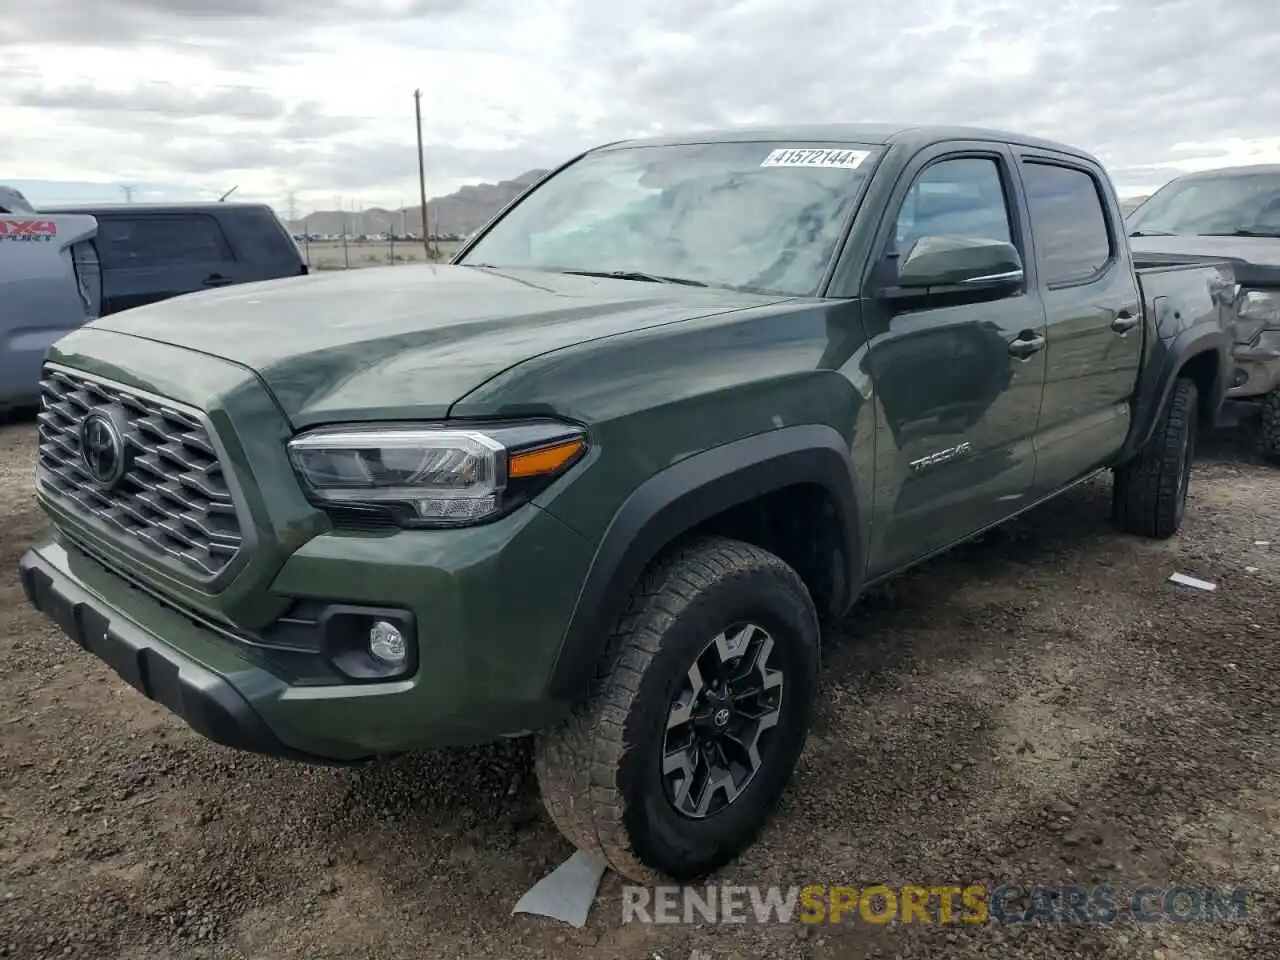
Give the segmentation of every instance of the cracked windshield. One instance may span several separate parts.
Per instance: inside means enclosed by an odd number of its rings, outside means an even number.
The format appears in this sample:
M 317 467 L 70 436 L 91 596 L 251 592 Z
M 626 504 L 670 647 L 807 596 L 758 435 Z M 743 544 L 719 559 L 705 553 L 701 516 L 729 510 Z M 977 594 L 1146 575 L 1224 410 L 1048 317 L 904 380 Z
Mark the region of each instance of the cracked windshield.
M 682 283 L 807 297 L 818 292 L 844 226 L 858 200 L 866 172 L 873 162 L 871 149 L 854 146 L 755 142 L 621 148 L 590 154 L 551 178 L 508 214 L 462 260 L 475 267 L 520 268 L 619 276 L 629 279 Z

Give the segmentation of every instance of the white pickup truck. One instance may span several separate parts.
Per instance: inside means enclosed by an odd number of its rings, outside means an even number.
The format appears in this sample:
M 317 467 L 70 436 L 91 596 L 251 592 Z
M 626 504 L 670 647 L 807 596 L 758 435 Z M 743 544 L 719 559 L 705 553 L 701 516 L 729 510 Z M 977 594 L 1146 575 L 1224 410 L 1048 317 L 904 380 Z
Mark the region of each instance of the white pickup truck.
M 68 332 L 99 316 L 101 308 L 100 266 L 93 241 L 98 231 L 95 217 L 78 214 L 41 214 L 34 210 L 19 191 L 0 185 L 0 414 L 37 403 L 39 370 L 48 347 Z

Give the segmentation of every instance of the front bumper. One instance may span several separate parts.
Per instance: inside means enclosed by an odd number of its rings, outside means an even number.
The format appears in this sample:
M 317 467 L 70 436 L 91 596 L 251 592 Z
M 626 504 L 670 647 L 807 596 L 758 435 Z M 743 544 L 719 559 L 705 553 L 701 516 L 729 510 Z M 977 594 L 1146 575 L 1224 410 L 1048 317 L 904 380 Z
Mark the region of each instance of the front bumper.
M 28 602 L 57 623 L 74 642 L 110 666 L 137 691 L 170 710 L 200 735 L 228 747 L 277 756 L 291 756 L 297 753 L 279 741 L 248 702 L 229 681 L 159 640 L 76 583 L 66 572 L 65 563 L 57 563 L 59 548 L 54 552 L 54 560 L 31 548 L 20 561 L 20 577 Z M 314 759 L 300 754 L 299 759 Z
M 547 693 L 564 625 L 553 582 L 561 572 L 570 584 L 591 555 L 586 542 L 550 515 L 531 507 L 500 555 L 446 569 L 423 562 L 429 534 L 371 538 L 337 536 L 317 538 L 296 553 L 273 586 L 297 597 L 308 592 L 335 602 L 367 603 L 376 599 L 412 609 L 418 624 L 416 672 L 406 678 L 371 682 L 317 682 L 280 666 L 273 651 L 245 643 L 200 617 L 138 587 L 58 535 L 34 545 L 20 561 L 21 580 L 30 602 L 145 696 L 169 709 L 203 737 L 233 748 L 317 763 L 345 763 L 412 750 L 487 741 L 552 725 L 569 709 Z M 562 571 L 544 563 L 550 553 L 564 564 Z M 340 581 L 347 587 L 343 594 L 326 597 Z
M 1261 398 L 1280 387 L 1280 331 L 1268 330 L 1263 332 L 1257 343 L 1248 345 L 1237 344 L 1233 348 L 1232 359 L 1233 371 L 1227 394 L 1227 399 Z

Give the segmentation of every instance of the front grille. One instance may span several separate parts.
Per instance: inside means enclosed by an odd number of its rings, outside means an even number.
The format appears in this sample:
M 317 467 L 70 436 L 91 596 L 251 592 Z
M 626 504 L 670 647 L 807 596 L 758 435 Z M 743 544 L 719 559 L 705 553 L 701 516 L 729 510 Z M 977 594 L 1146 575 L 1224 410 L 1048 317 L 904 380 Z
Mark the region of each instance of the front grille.
M 236 505 L 208 430 L 197 412 L 141 392 L 47 365 L 41 383 L 41 411 L 38 416 L 39 450 L 38 478 L 43 495 L 115 540 L 122 541 L 147 557 L 201 582 L 215 580 L 240 554 L 244 541 Z M 95 481 L 81 451 L 81 427 L 91 411 L 107 413 L 118 427 L 126 451 L 123 474 L 109 486 Z

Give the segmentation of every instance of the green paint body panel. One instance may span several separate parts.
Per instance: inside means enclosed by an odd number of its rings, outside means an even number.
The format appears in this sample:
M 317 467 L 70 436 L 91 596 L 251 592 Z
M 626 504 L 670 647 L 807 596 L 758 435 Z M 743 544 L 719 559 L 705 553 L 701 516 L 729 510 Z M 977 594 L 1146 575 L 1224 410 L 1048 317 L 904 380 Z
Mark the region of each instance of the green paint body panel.
M 55 531 L 23 560 L 24 583 L 36 598 L 46 582 L 112 617 L 131 644 L 181 664 L 208 689 L 263 721 L 286 754 L 336 761 L 519 733 L 555 722 L 575 698 L 560 674 L 592 671 L 608 626 L 591 579 L 646 533 L 632 518 L 665 515 L 661 490 L 689 516 L 698 493 L 687 477 L 713 480 L 720 451 L 783 449 L 799 431 L 820 427 L 841 464 L 828 492 L 849 522 L 841 534 L 850 565 L 841 608 L 853 602 L 861 586 L 959 542 L 1118 460 L 1149 425 L 1176 356 L 1170 344 L 1193 333 L 1189 307 L 1178 330 L 1155 329 L 1122 239 L 1109 301 L 1144 313 L 1144 324 L 1125 342 L 1098 327 L 1095 301 L 1081 293 L 1057 296 L 1048 310 L 1029 247 L 1026 294 L 915 312 L 887 310 L 867 281 L 893 205 L 921 165 L 949 150 L 987 149 L 1012 162 L 1017 140 L 854 127 L 849 142 L 885 144 L 821 297 L 799 298 L 523 270 L 405 266 L 290 278 L 190 295 L 103 318 L 59 341 L 49 360 L 204 411 L 220 444 L 254 540 L 246 564 L 219 590 L 207 594 L 160 569 L 118 537 L 103 536 L 45 497 Z M 297 432 L 319 425 L 389 421 L 477 421 L 549 416 L 580 423 L 589 431 L 589 453 L 525 506 L 489 524 L 440 530 L 349 529 L 307 501 L 284 447 Z M 301 684 L 250 643 L 297 606 L 313 602 L 391 608 L 413 614 L 418 667 L 409 680 Z M 741 472 L 741 483 L 790 485 L 805 458 L 793 450 L 766 469 Z M 1007 344 L 1026 328 L 1047 332 L 1051 349 L 1026 362 L 1010 361 Z M 925 470 L 918 463 L 962 442 L 967 455 Z

